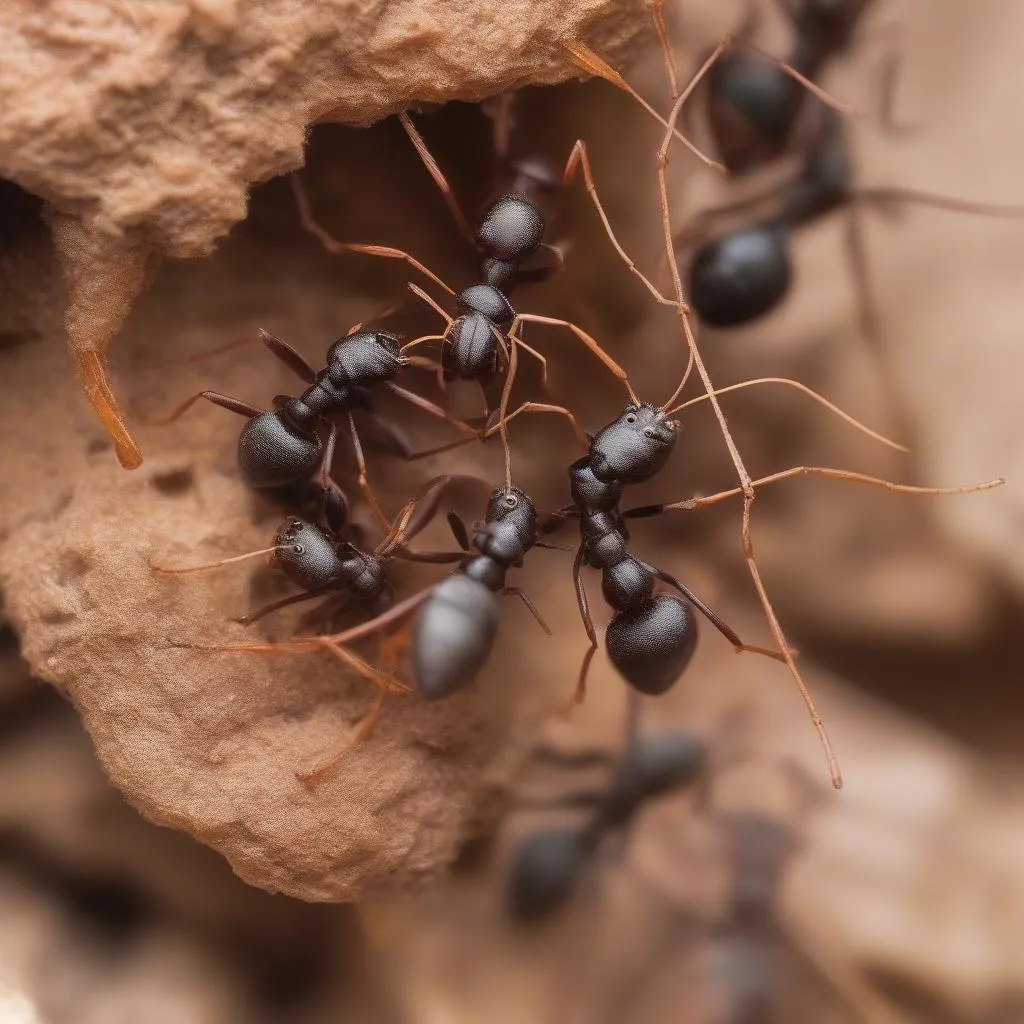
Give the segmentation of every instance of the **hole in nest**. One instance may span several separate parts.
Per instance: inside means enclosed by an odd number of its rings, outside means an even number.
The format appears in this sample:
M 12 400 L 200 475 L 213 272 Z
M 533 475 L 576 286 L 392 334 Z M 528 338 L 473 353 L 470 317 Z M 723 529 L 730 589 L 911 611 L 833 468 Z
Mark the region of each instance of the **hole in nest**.
M 190 466 L 156 474 L 152 478 L 152 483 L 154 487 L 166 495 L 173 496 L 179 495 L 192 488 L 195 482 L 194 471 Z

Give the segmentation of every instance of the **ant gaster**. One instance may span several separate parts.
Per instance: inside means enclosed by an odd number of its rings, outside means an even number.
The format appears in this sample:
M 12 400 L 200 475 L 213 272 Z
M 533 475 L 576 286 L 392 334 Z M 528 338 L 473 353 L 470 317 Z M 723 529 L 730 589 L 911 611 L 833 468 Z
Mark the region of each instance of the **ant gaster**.
M 809 90 L 779 63 L 745 44 L 754 33 L 758 20 L 756 7 L 751 6 L 747 17 L 735 37 L 740 46 L 731 48 L 722 55 L 708 71 L 708 123 L 718 151 L 731 174 L 742 174 L 782 156 L 790 149 L 797 123 L 806 106 Z M 808 80 L 817 80 L 824 66 L 850 46 L 859 19 L 872 0 L 781 0 L 795 34 L 794 46 L 786 59 L 786 65 Z M 886 79 L 886 120 L 890 117 L 892 74 Z

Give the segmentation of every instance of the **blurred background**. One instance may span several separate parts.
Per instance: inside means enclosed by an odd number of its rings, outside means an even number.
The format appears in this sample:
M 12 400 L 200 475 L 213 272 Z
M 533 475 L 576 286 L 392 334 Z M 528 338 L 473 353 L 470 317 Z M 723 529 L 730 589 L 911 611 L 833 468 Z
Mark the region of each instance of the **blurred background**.
M 703 796 L 685 789 L 644 806 L 623 840 L 603 846 L 566 906 L 539 924 L 514 923 L 507 909 L 508 879 L 517 846 L 537 828 L 580 824 L 585 810 L 517 806 L 607 787 L 624 742 L 625 688 L 599 652 L 586 703 L 570 716 L 545 713 L 570 695 L 586 644 L 571 583 L 571 552 L 534 552 L 519 577 L 555 631 L 546 639 L 520 607 L 506 607 L 485 691 L 533 708 L 516 770 L 445 878 L 414 894 L 375 893 L 354 905 L 309 904 L 245 885 L 220 856 L 184 835 L 146 822 L 106 780 L 75 710 L 54 690 L 33 680 L 9 628 L 0 637 L 0 1022 L 519 1022 L 1014 1022 L 1024 1020 L 1024 806 L 1019 738 L 1024 491 L 1017 381 L 1024 223 L 908 207 L 863 217 L 870 278 L 897 403 L 860 331 L 840 212 L 795 233 L 793 291 L 777 312 L 742 330 L 701 330 L 700 347 L 717 387 L 757 377 L 793 377 L 912 450 L 906 455 L 879 446 L 789 387 L 765 384 L 721 398 L 733 435 L 754 477 L 798 465 L 836 466 L 911 484 L 950 486 L 1006 476 L 1006 487 L 970 496 L 916 498 L 829 480 L 797 479 L 766 488 L 755 503 L 753 536 L 759 568 L 837 749 L 847 786 L 834 793 L 811 725 L 784 667 L 734 651 L 708 628 L 692 665 L 669 695 L 642 701 L 640 735 L 685 731 L 737 757 L 712 770 Z M 993 202 L 1021 201 L 1021 151 L 1013 130 L 1023 97 L 1024 10 L 1013 2 L 898 4 L 877 0 L 866 9 L 852 47 L 828 66 L 820 84 L 866 115 L 846 122 L 858 185 L 895 185 Z M 197 388 L 272 395 L 274 368 L 248 350 L 169 371 L 153 353 L 196 354 L 259 324 L 281 332 L 314 360 L 320 343 L 401 297 L 408 268 L 385 260 L 329 257 L 299 225 L 289 184 L 280 178 L 253 190 L 249 216 L 210 259 L 166 265 L 132 315 L 112 361 L 141 406 L 160 410 Z M 367 130 L 322 124 L 312 131 L 303 179 L 322 223 L 339 238 L 405 247 L 457 287 L 471 280 L 473 257 L 394 118 Z M 586 139 L 598 189 L 624 248 L 667 290 L 654 160 L 662 131 L 630 98 L 603 81 L 522 91 L 510 105 L 512 156 L 539 155 L 560 166 L 576 138 Z M 554 198 L 547 238 L 566 247 L 565 272 L 515 295 L 518 308 L 581 323 L 625 366 L 639 395 L 661 403 L 682 376 L 687 354 L 673 313 L 656 305 L 615 254 L 579 181 Z M 753 644 L 772 643 L 741 552 L 738 503 L 636 522 L 631 540 L 644 557 L 687 582 Z M 489 109 L 455 103 L 416 118 L 467 213 L 479 211 L 497 187 Z M 735 486 L 735 474 L 711 411 L 701 404 L 681 414 L 682 436 L 669 468 L 626 502 L 675 501 Z M 592 432 L 620 412 L 621 389 L 568 335 L 541 327 L 526 334 L 549 357 L 551 393 Z M 564 422 L 523 416 L 512 429 L 514 479 L 546 509 L 566 502 L 565 469 L 577 454 Z M 683 81 L 743 10 L 690 0 L 667 5 L 668 26 Z M 677 145 L 669 169 L 673 229 L 750 187 L 718 178 Z M 374 476 L 384 497 L 399 504 L 423 478 L 452 465 L 500 478 L 500 449 L 495 445 L 415 469 L 382 458 Z M 233 424 L 204 413 L 188 442 L 233 487 Z M 887 133 L 876 116 L 881 69 L 895 39 L 901 62 L 896 105 L 910 132 Z M 649 51 L 624 73 L 660 111 L 670 106 L 664 67 L 652 33 Z M 788 53 L 792 32 L 767 1 L 757 40 L 774 54 Z M 478 395 L 454 385 L 445 396 L 425 374 L 419 390 L 464 416 L 478 413 Z M 31 329 L 11 314 L 0 356 L 22 373 Z M 4 207 L 19 239 L 40 227 L 32 200 L 12 189 Z M 389 322 L 411 336 L 437 329 L 435 314 L 406 301 Z M 256 569 L 226 585 L 234 607 L 266 594 Z M 446 439 L 443 426 L 398 413 L 420 448 Z M 581 770 L 530 753 L 536 748 L 607 755 Z M 689 119 L 697 140 L 708 143 L 700 96 Z M 516 394 L 535 395 L 539 379 L 527 363 Z M 257 505 L 245 514 L 265 532 L 275 513 Z M 588 580 L 600 625 L 607 619 L 593 579 Z

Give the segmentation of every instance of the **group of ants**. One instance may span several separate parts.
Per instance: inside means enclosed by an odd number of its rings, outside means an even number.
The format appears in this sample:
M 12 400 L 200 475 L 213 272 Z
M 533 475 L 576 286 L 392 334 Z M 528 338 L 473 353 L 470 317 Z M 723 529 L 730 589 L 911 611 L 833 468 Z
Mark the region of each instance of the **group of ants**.
M 797 467 L 752 481 L 725 424 L 714 390 L 699 352 L 691 320 L 721 329 L 751 323 L 779 306 L 791 288 L 790 235 L 836 210 L 850 214 L 850 260 L 864 299 L 864 261 L 854 214 L 867 205 L 888 209 L 903 201 L 992 215 L 1023 215 L 1021 208 L 991 206 L 896 188 L 855 188 L 843 105 L 813 84 L 830 62 L 849 49 L 869 0 L 778 0 L 794 39 L 785 61 L 769 56 L 752 43 L 758 19 L 753 5 L 743 27 L 723 40 L 684 89 L 680 89 L 659 0 L 651 3 L 675 104 L 668 119 L 653 109 L 603 59 L 580 43 L 566 46 L 577 65 L 629 92 L 666 129 L 657 168 L 668 262 L 676 297 L 664 296 L 621 247 L 598 196 L 584 142 L 577 141 L 561 176 L 537 160 L 519 161 L 512 190 L 493 199 L 471 227 L 443 173 L 407 114 L 398 117 L 460 228 L 479 254 L 478 279 L 457 294 L 412 254 L 387 246 L 336 241 L 315 220 L 300 181 L 292 178 L 302 224 L 331 254 L 359 253 L 403 261 L 454 299 L 454 317 L 413 282 L 407 287 L 444 318 L 444 331 L 403 342 L 386 331 L 360 324 L 329 347 L 325 366 L 317 370 L 285 341 L 261 331 L 260 341 L 308 385 L 297 396 L 277 396 L 270 411 L 210 390 L 193 396 L 168 418 L 169 423 L 201 398 L 246 418 L 238 443 L 239 470 L 248 486 L 315 514 L 288 516 L 264 552 L 299 590 L 240 619 L 249 624 L 288 604 L 325 597 L 333 608 L 357 603 L 373 617 L 341 632 L 271 643 L 228 644 L 204 649 L 260 651 L 326 649 L 379 688 L 376 702 L 344 749 L 298 778 L 315 786 L 371 731 L 387 692 L 410 688 L 354 651 L 350 645 L 410 621 L 409 658 L 415 691 L 426 700 L 441 700 L 470 686 L 488 660 L 499 623 L 498 594 L 518 595 L 546 631 L 545 623 L 525 592 L 506 582 L 530 550 L 573 521 L 580 532 L 572 571 L 579 609 L 590 643 L 579 673 L 573 700 L 583 699 L 589 666 L 599 644 L 582 575 L 585 568 L 600 570 L 602 596 L 612 615 L 605 634 L 607 657 L 635 695 L 662 695 L 680 679 L 695 650 L 697 610 L 737 649 L 784 661 L 798 683 L 828 756 L 834 785 L 842 782 L 829 742 L 763 589 L 749 539 L 749 513 L 757 485 L 811 473 L 916 493 L 961 493 L 998 485 L 1001 481 L 956 488 L 911 487 L 825 467 Z M 516 286 L 543 280 L 559 270 L 564 255 L 545 240 L 545 201 L 579 171 L 615 250 L 658 302 L 676 309 L 689 353 L 686 375 L 661 406 L 639 400 L 622 368 L 585 329 L 566 320 L 519 312 L 509 302 Z M 689 733 L 642 737 L 634 727 L 605 792 L 570 795 L 561 806 L 590 809 L 583 824 L 538 830 L 526 839 L 514 860 L 509 891 L 511 912 L 522 921 L 547 918 L 565 904 L 607 838 L 624 830 L 651 799 L 705 782 L 712 762 L 706 743 Z M 499 435 L 505 450 L 506 481 L 489 495 L 484 520 L 469 528 L 453 511 L 446 514 L 458 551 L 413 551 L 409 544 L 436 517 L 447 489 L 464 476 L 438 475 L 390 522 L 371 489 L 352 411 L 369 408 L 382 388 L 455 426 L 459 439 L 427 452 L 414 452 L 401 431 L 380 419 L 399 453 L 412 460 Z M 630 546 L 628 520 L 696 508 L 733 496 L 744 498 L 744 553 L 779 648 L 752 647 L 678 578 L 640 557 Z M 545 358 L 520 336 L 524 323 L 544 324 L 569 332 L 624 385 L 629 402 L 594 434 L 584 434 L 570 409 L 547 402 L 528 401 L 509 413 L 509 399 L 521 351 L 538 360 L 546 378 Z M 625 488 L 653 479 L 667 464 L 678 441 L 677 400 L 694 368 L 720 422 L 741 486 L 708 497 L 622 509 Z M 783 159 L 797 159 L 797 173 L 767 193 L 705 213 L 678 233 L 670 225 L 666 176 L 669 146 L 680 139 L 701 159 L 738 177 Z M 546 514 L 512 480 L 507 426 L 526 413 L 565 416 L 586 452 L 568 467 L 570 502 Z M 395 382 L 412 365 L 480 384 L 490 414 L 474 423 L 457 420 L 441 407 Z M 348 497 L 330 475 L 341 419 L 359 466 L 359 484 L 385 535 L 371 551 L 348 522 Z M 458 565 L 443 581 L 394 603 L 386 569 L 391 559 Z M 676 129 L 676 121 L 698 86 L 706 98 L 704 123 L 722 163 L 708 159 Z M 747 213 L 769 200 L 771 212 L 716 234 L 717 219 Z M 194 571 L 238 560 L 229 558 L 170 571 Z M 798 383 L 782 379 L 837 412 L 829 402 Z M 507 159 L 507 137 L 496 131 L 496 151 Z M 439 342 L 438 359 L 412 350 Z M 685 288 L 677 252 L 689 251 Z M 774 885 L 753 886 L 769 903 Z

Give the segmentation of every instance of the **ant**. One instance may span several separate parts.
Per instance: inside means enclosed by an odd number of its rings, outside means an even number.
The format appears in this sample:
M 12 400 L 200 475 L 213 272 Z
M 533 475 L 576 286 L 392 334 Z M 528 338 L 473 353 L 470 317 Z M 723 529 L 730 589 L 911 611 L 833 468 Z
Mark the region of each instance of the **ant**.
M 729 48 L 708 71 L 707 120 L 717 151 L 731 174 L 743 174 L 779 158 L 790 150 L 796 125 L 805 107 L 808 91 L 798 77 L 786 73 L 780 64 L 749 44 L 759 22 L 759 8 L 749 0 L 747 16 L 733 38 L 740 46 Z M 860 19 L 872 0 L 779 0 L 794 29 L 795 43 L 784 63 L 806 81 L 818 79 L 825 65 L 850 47 Z M 896 65 L 894 57 L 886 63 L 883 97 L 883 124 L 895 129 L 892 112 Z M 665 55 L 672 67 L 662 13 L 663 0 L 654 0 L 652 7 Z M 674 90 L 674 68 L 670 73 Z
M 371 552 L 340 537 L 344 522 L 343 508 L 337 503 L 336 492 L 329 493 L 325 502 L 328 530 L 295 516 L 288 516 L 278 530 L 271 547 L 236 556 L 184 567 L 151 566 L 157 573 L 190 574 L 269 554 L 272 565 L 301 591 L 282 598 L 233 620 L 247 626 L 286 606 L 334 594 L 314 614 L 335 613 L 351 602 L 380 611 L 393 603 L 393 592 L 384 567 L 389 560 L 398 559 L 421 563 L 441 564 L 462 560 L 463 551 L 410 551 L 407 546 L 435 517 L 442 494 L 451 484 L 474 478 L 448 474 L 430 480 L 418 497 L 404 505 L 394 524 Z M 314 781 L 328 774 L 347 752 L 371 732 L 379 716 L 385 695 L 390 688 L 409 689 L 386 673 L 376 671 L 355 654 L 340 647 L 331 651 L 379 688 L 378 700 L 364 719 L 354 738 L 335 756 L 312 771 L 297 774 L 302 781 Z
M 337 434 L 336 416 L 346 416 L 359 471 L 359 483 L 375 516 L 386 530 L 390 527 L 369 483 L 364 456 L 352 411 L 371 407 L 370 391 L 384 386 L 400 398 L 470 434 L 468 438 L 424 452 L 413 453 L 400 430 L 388 421 L 374 415 L 375 422 L 388 433 L 400 455 L 409 462 L 458 446 L 478 437 L 480 432 L 448 414 L 440 406 L 397 385 L 393 379 L 414 360 L 404 355 L 398 339 L 383 331 L 361 329 L 361 325 L 329 346 L 326 367 L 317 372 L 291 345 L 261 329 L 257 339 L 309 386 L 297 397 L 275 396 L 273 411 L 262 410 L 240 400 L 212 391 L 203 391 L 188 399 L 158 424 L 171 424 L 201 399 L 248 418 L 238 441 L 238 462 L 244 481 L 257 490 L 271 491 L 301 486 L 317 473 L 323 497 L 334 505 L 336 521 L 344 521 L 348 500 L 330 477 Z M 328 428 L 326 444 L 319 433 L 326 423 Z
M 447 520 L 463 552 L 451 557 L 462 558 L 458 569 L 446 579 L 399 602 L 373 619 L 338 634 L 298 638 L 278 643 L 248 643 L 217 645 L 176 644 L 206 650 L 226 651 L 275 652 L 295 649 L 324 648 L 365 675 L 365 664 L 345 646 L 366 635 L 376 634 L 423 606 L 412 629 L 411 650 L 412 671 L 418 692 L 427 700 L 443 699 L 470 685 L 488 658 L 497 632 L 498 614 L 495 594 L 518 595 L 548 636 L 551 631 L 524 590 L 505 584 L 508 569 L 521 566 L 525 554 L 534 546 L 551 547 L 537 539 L 537 511 L 529 495 L 508 483 L 490 493 L 485 522 L 475 524 L 472 539 L 460 516 L 450 511 Z M 352 747 L 351 743 L 323 768 L 298 776 L 305 781 L 316 781 Z M 389 686 L 406 687 L 389 676 L 382 676 Z M 362 727 L 355 743 L 367 735 L 370 727 Z M 379 684 L 382 674 L 370 669 Z
M 461 232 L 473 243 L 481 256 L 479 271 L 484 280 L 457 292 L 409 252 L 388 246 L 338 241 L 314 219 L 310 202 L 298 178 L 291 178 L 302 225 L 333 255 L 353 252 L 404 261 L 455 299 L 459 314 L 454 318 L 413 282 L 407 287 L 434 310 L 446 322 L 443 334 L 424 336 L 407 345 L 406 349 L 430 341 L 440 341 L 442 379 L 457 378 L 479 382 L 489 412 L 495 402 L 488 390 L 498 372 L 500 359 L 510 366 L 515 348 L 523 348 L 540 364 L 542 389 L 547 385 L 547 359 L 516 332 L 521 323 L 535 323 L 566 328 L 597 357 L 625 387 L 632 401 L 637 401 L 624 370 L 588 332 L 568 320 L 515 311 L 507 297 L 517 281 L 541 281 L 563 264 L 560 250 L 543 242 L 546 223 L 539 201 L 540 194 L 556 190 L 559 180 L 542 164 L 523 161 L 517 167 L 516 185 L 523 193 L 502 195 L 488 205 L 474 229 L 469 226 L 449 183 L 407 114 L 401 113 L 398 118 L 437 185 Z M 587 189 L 607 227 L 607 221 L 594 184 L 584 141 L 576 140 L 559 182 L 565 187 L 581 169 Z M 548 254 L 554 261 L 548 266 L 523 269 L 537 253 Z
M 707 777 L 710 761 L 707 743 L 690 733 L 669 733 L 643 737 L 633 737 L 602 791 L 582 790 L 550 798 L 520 802 L 519 807 L 577 809 L 591 812 L 582 825 L 541 828 L 528 835 L 515 852 L 506 892 L 508 912 L 515 922 L 527 924 L 549 919 L 566 905 L 607 840 L 616 833 L 624 836 L 647 803 L 667 794 L 693 788 Z M 569 755 L 543 748 L 534 753 L 569 768 L 606 765 L 610 759 L 603 752 L 582 751 Z
M 696 247 L 689 269 L 689 293 L 692 307 L 707 325 L 722 328 L 741 326 L 764 316 L 778 306 L 791 289 L 792 273 L 789 240 L 792 232 L 843 208 L 850 210 L 846 244 L 859 295 L 862 329 L 877 351 L 878 333 L 868 296 L 866 257 L 856 214 L 861 206 L 871 205 L 885 212 L 898 204 L 910 202 L 954 211 L 993 216 L 1024 216 L 1021 207 L 990 205 L 891 187 L 853 188 L 853 173 L 844 126 L 835 110 L 822 108 L 818 129 L 809 144 L 799 175 L 781 188 L 781 207 L 776 214 L 753 225 L 740 227 Z M 691 240 L 717 218 L 764 201 L 763 195 L 708 211 L 673 239 L 677 248 Z

